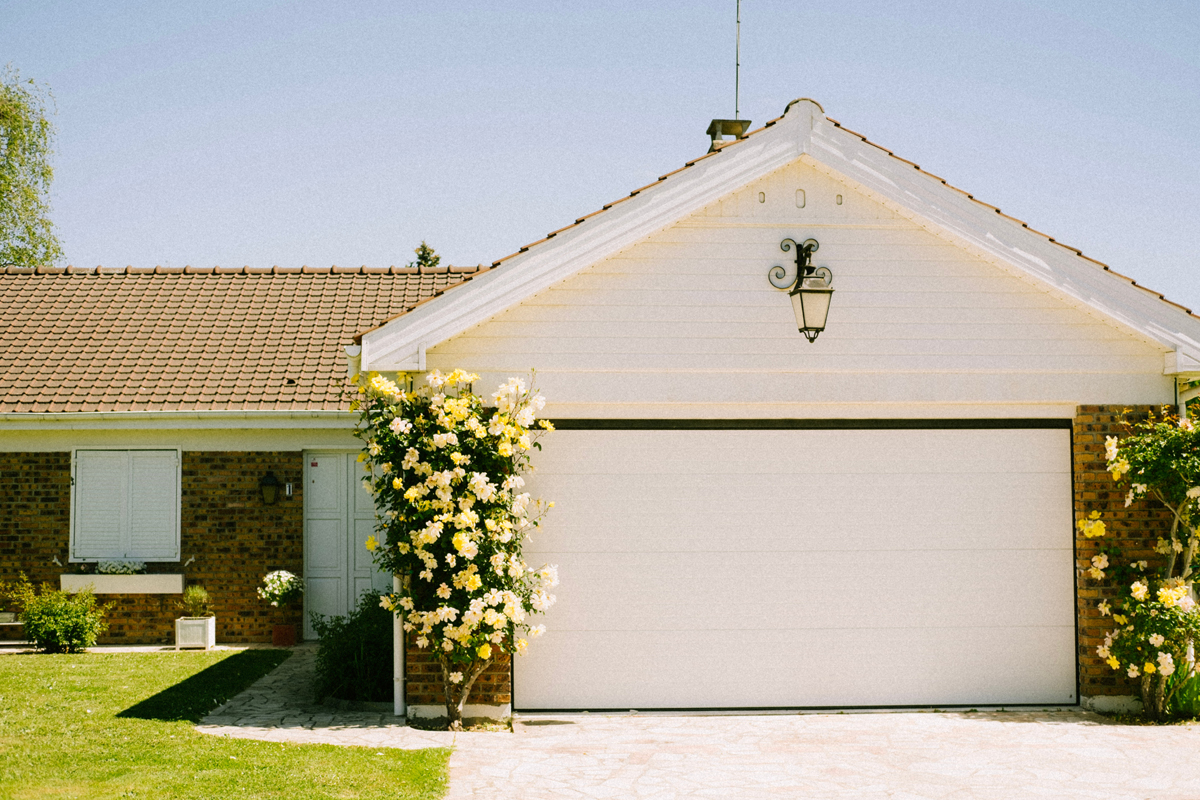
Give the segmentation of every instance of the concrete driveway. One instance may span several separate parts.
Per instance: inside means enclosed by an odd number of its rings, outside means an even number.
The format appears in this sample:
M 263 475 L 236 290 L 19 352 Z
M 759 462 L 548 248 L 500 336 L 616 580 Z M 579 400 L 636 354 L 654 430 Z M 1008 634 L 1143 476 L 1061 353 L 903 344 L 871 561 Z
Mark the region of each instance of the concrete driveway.
M 282 665 L 213 713 L 197 728 L 209 734 L 247 738 L 385 748 L 452 747 L 449 800 L 534 800 L 568 798 L 654 799 L 843 798 L 932 798 L 1016 800 L 1028 798 L 1200 800 L 1200 725 L 1151 727 L 1114 724 L 1097 715 L 1075 709 L 1008 712 L 895 712 L 828 714 L 726 715 L 590 714 L 519 716 L 512 733 L 424 731 L 411 728 L 383 709 L 344 711 L 312 703 L 313 645 L 301 645 Z
M 1090 712 L 1066 711 L 958 713 L 926 712 L 744 716 L 574 715 L 520 718 L 512 736 L 469 733 L 456 738 L 448 799 L 489 798 L 721 798 L 727 800 L 769 798 L 978 798 L 1013 800 L 1020 798 L 1200 799 L 1200 725 L 1159 727 L 1118 725 Z

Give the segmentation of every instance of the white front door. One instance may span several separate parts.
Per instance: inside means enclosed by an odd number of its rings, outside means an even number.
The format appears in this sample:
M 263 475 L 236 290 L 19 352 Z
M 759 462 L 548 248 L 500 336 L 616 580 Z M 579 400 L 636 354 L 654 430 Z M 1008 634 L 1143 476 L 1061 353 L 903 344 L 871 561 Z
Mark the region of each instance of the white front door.
M 305 607 L 305 638 L 315 638 L 310 618 L 313 613 L 329 616 L 343 616 L 356 605 L 359 595 L 371 589 L 386 591 L 392 586 L 390 577 L 376 569 L 364 543 L 374 530 L 375 511 L 372 498 L 361 485 L 363 474 L 355 451 L 306 451 L 305 456 L 304 511 Z

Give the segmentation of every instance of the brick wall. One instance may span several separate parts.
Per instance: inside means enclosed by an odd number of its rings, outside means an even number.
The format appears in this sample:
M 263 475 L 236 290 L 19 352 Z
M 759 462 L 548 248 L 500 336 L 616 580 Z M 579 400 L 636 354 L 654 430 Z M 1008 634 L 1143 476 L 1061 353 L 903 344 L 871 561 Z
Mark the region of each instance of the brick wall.
M 282 568 L 302 575 L 303 553 L 302 453 L 294 452 L 184 452 L 183 456 L 181 498 L 181 562 L 149 563 L 149 572 L 168 573 L 184 572 L 186 583 L 200 583 L 209 591 L 217 618 L 217 641 L 223 643 L 270 642 L 273 623 L 301 624 L 300 609 L 275 610 L 258 600 L 256 590 L 265 572 Z M 70 453 L 0 454 L 0 578 L 10 578 L 23 570 L 35 583 L 48 582 L 57 586 L 59 575 L 66 570 L 53 564 L 54 557 L 68 565 L 70 504 Z M 172 643 L 177 595 L 103 595 L 98 599 L 115 604 L 108 616 L 110 628 L 102 643 Z M 257 483 L 269 469 L 283 483 L 293 482 L 296 491 L 292 499 L 281 498 L 275 506 L 263 505 Z M 182 564 L 195 556 L 195 560 L 184 569 Z
M 421 650 L 411 643 L 407 646 L 405 679 L 406 689 L 406 703 L 413 705 L 443 705 L 445 700 L 441 667 L 428 649 Z M 500 653 L 495 661 L 477 679 L 467 700 L 468 704 L 506 704 L 511 702 L 511 676 L 510 657 Z
M 272 624 L 302 624 L 301 609 L 281 610 L 268 606 L 256 596 L 264 573 L 281 568 L 303 576 L 303 460 L 301 452 L 187 452 L 183 453 L 182 559 L 197 558 L 187 569 L 187 581 L 202 583 L 213 598 L 217 622 L 217 641 L 231 643 L 270 642 Z M 275 506 L 264 506 L 257 483 L 267 471 L 272 471 L 281 483 L 293 483 L 295 491 L 291 500 L 281 496 Z M 167 620 L 173 627 L 174 610 Z
M 1115 672 L 1096 655 L 1096 648 L 1115 625 L 1110 617 L 1102 617 L 1096 607 L 1100 599 L 1117 597 L 1115 587 L 1091 580 L 1084 573 L 1102 543 L 1119 546 L 1129 560 L 1147 559 L 1153 563 L 1159 558 L 1153 551 L 1155 540 L 1170 531 L 1169 513 L 1155 501 L 1143 499 L 1125 508 L 1125 491 L 1106 470 L 1105 442 L 1106 436 L 1120 436 L 1127 432 L 1121 418 L 1132 421 L 1144 419 L 1149 411 L 1161 412 L 1158 406 L 1079 406 L 1074 421 L 1074 501 L 1076 519 L 1099 510 L 1107 528 L 1107 535 L 1100 540 L 1084 538 L 1076 528 L 1078 649 L 1080 693 L 1085 696 L 1138 694 L 1138 687 L 1122 673 Z

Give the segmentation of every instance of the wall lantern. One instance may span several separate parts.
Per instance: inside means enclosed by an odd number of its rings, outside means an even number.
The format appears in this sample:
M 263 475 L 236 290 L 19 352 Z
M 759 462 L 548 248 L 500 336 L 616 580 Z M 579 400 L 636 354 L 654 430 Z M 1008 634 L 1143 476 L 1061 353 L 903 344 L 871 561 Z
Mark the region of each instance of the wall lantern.
M 817 240 L 811 238 L 798 245 L 794 239 L 787 238 L 781 241 L 781 250 L 788 252 L 795 248 L 796 273 L 794 279 L 788 279 L 789 270 L 778 265 L 771 268 L 768 275 L 771 285 L 778 289 L 788 289 L 799 331 L 812 343 L 825 328 L 832 294 L 832 273 L 828 268 L 811 266 L 811 256 L 819 247 Z
M 271 471 L 268 471 L 260 481 L 258 485 L 263 501 L 265 505 L 275 505 L 278 499 L 281 484 Z

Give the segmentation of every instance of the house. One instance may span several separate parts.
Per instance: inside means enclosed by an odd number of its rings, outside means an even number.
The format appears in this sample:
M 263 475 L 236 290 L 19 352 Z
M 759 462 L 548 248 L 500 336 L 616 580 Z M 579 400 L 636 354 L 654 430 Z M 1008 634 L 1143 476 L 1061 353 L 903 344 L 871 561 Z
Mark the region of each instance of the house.
M 1104 436 L 1118 431 L 1123 409 L 1182 403 L 1200 374 L 1200 318 L 837 124 L 811 100 L 794 101 L 781 117 L 728 143 L 485 269 L 428 274 L 391 270 L 44 271 L 0 275 L 6 314 L 0 336 L 0 568 L 48 581 L 104 555 L 148 560 L 152 572 L 206 584 L 217 596 L 220 641 L 265 641 L 274 617 L 253 595 L 264 571 L 286 567 L 307 577 L 306 611 L 340 613 L 363 587 L 386 585 L 360 546 L 372 527 L 370 502 L 355 480 L 353 421 L 339 392 L 348 368 L 414 377 L 431 368 L 476 371 L 484 388 L 533 369 L 558 430 L 545 438 L 529 488 L 557 505 L 527 550 L 528 561 L 559 563 L 562 581 L 543 636 L 516 663 L 500 662 L 477 683 L 467 715 L 566 709 L 733 709 L 1098 703 L 1133 691 L 1094 655 L 1107 627 L 1094 606 L 1103 591 L 1080 576 L 1097 543 L 1076 536 L 1075 518 L 1100 509 L 1115 537 L 1133 547 L 1162 528 L 1163 514 L 1145 502 L 1128 507 L 1104 469 Z M 153 641 L 168 635 L 173 594 L 120 594 L 110 640 Z M 410 650 L 399 668 L 409 714 L 436 714 L 441 674 L 427 654 Z M 827 325 L 802 336 L 788 288 L 801 266 L 828 270 L 810 286 L 830 301 Z M 284 488 L 273 506 L 259 489 L 269 471 Z
M 477 268 L 285 268 L 23 269 L 8 267 L 0 277 L 0 580 L 24 571 L 35 583 L 91 582 L 113 606 L 106 643 L 169 642 L 184 582 L 202 584 L 212 593 L 219 643 L 270 642 L 272 623 L 299 623 L 302 614 L 271 609 L 255 595 L 266 571 L 284 568 L 307 578 L 306 612 L 344 614 L 362 588 L 390 586 L 390 577 L 377 574 L 362 543 L 374 525 L 372 503 L 359 484 L 354 457 L 360 449 L 343 394 L 347 347 L 357 332 L 401 313 L 453 283 L 469 277 Z M 143 560 L 149 574 L 119 577 L 76 574 L 102 560 Z M 273 480 L 279 485 L 271 498 L 260 488 Z
M 1128 406 L 1143 409 L 1186 401 L 1188 381 L 1200 377 L 1200 317 L 843 127 L 807 98 L 790 103 L 782 117 L 703 156 L 533 244 L 360 337 L 362 369 L 404 374 L 460 367 L 480 374 L 483 388 L 532 369 L 559 431 L 545 438 L 530 489 L 557 505 L 527 550 L 530 563 L 558 563 L 563 583 L 545 621 L 549 629 L 512 668 L 511 701 L 516 710 L 785 708 L 1076 704 L 1135 693 L 1094 654 L 1107 626 L 1094 607 L 1105 589 L 1083 580 L 1080 570 L 1098 545 L 1076 537 L 1075 519 L 1100 509 L 1116 538 L 1133 548 L 1162 528 L 1162 512 L 1142 502 L 1129 508 L 1104 469 L 1103 442 Z M 802 333 L 787 290 L 800 266 L 826 268 L 832 281 L 812 283 L 830 303 L 826 328 Z M 409 703 L 433 703 L 431 666 L 409 654 Z M 791 261 L 808 239 L 811 264 Z

